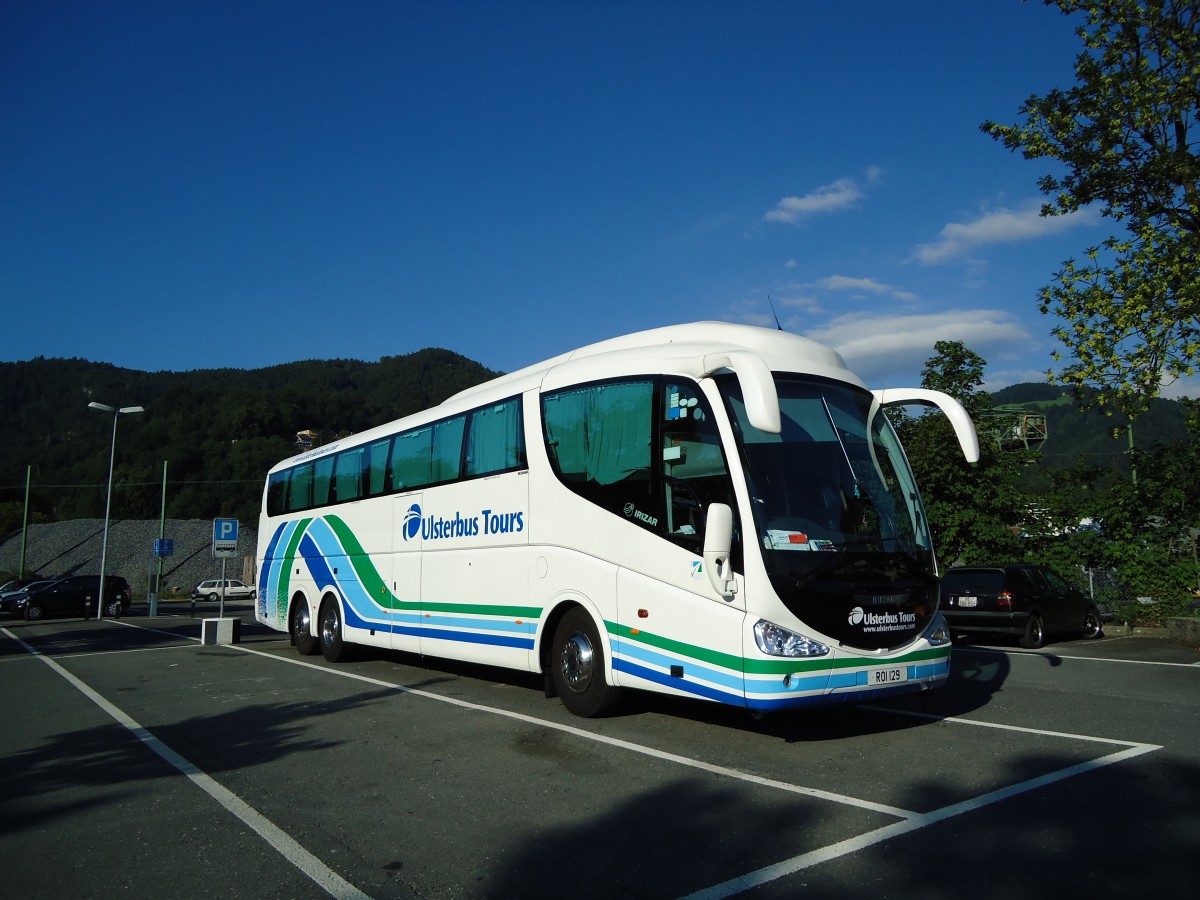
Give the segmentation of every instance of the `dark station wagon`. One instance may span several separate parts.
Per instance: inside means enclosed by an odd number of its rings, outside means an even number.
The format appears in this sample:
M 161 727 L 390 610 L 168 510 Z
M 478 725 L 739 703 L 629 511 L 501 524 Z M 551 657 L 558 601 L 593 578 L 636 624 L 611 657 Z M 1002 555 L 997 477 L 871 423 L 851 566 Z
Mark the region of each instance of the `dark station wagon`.
M 99 592 L 100 580 L 98 575 L 67 576 L 57 580 L 31 585 L 17 594 L 5 598 L 3 611 L 30 620 L 57 615 L 95 615 Z M 129 584 L 125 578 L 117 576 L 106 576 L 103 614 L 112 617 L 118 616 L 131 605 L 132 593 Z
M 1058 634 L 1096 638 L 1102 636 L 1101 614 L 1089 596 L 1071 585 L 1060 575 L 1049 567 L 1034 565 L 999 565 L 995 566 L 957 567 L 949 569 L 941 581 L 941 609 L 953 635 L 998 634 L 1018 637 L 1022 647 L 1033 649 L 1043 646 L 1049 634 Z

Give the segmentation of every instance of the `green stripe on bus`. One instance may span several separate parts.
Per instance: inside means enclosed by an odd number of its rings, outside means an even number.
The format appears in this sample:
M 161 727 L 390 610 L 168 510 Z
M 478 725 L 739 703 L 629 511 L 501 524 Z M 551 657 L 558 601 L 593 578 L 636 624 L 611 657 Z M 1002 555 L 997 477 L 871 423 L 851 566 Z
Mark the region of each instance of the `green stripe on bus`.
M 305 518 L 298 521 L 284 553 L 284 563 L 281 568 L 276 597 L 278 608 L 285 609 L 289 601 L 290 581 L 292 574 L 292 568 L 300 542 L 312 518 Z
M 386 609 L 415 611 L 420 608 L 419 602 L 402 600 L 390 590 L 353 532 L 339 516 L 328 515 L 323 518 L 333 531 L 347 554 L 348 559 L 364 590 L 375 603 Z

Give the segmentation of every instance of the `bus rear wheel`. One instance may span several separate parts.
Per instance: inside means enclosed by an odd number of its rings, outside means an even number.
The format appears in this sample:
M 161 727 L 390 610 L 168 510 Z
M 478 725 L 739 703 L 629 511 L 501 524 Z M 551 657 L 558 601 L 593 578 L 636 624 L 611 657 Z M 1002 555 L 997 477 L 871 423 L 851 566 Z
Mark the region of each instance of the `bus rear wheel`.
M 342 617 L 339 603 L 336 598 L 329 597 L 322 604 L 319 616 L 319 637 L 321 653 L 326 661 L 334 663 L 347 659 L 349 655 L 349 649 L 342 637 Z
M 311 611 L 306 600 L 300 598 L 294 603 L 290 622 L 290 629 L 292 640 L 299 654 L 307 656 L 315 654 L 321 649 L 316 636 L 313 632 Z
M 582 717 L 598 716 L 614 707 L 619 697 L 619 688 L 606 682 L 604 652 L 598 631 L 590 615 L 580 606 L 565 613 L 555 632 L 550 663 L 555 689 L 565 707 L 571 712 Z

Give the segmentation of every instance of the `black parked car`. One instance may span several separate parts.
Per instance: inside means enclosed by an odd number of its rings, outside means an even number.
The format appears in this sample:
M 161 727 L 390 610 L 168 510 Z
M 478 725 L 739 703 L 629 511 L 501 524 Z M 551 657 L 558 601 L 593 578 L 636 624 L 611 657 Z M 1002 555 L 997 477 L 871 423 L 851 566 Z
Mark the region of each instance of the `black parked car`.
M 1018 636 L 1022 647 L 1035 648 L 1043 646 L 1048 635 L 1054 633 L 1096 638 L 1102 636 L 1101 615 L 1090 597 L 1070 584 L 1055 571 L 1045 566 L 1029 565 L 976 566 L 950 568 L 941 580 L 941 609 L 953 634 L 998 634 Z
M 99 592 L 100 579 L 96 574 L 62 578 L 40 586 L 33 586 L 5 600 L 5 611 L 32 620 L 55 615 L 95 615 Z M 131 605 L 132 593 L 129 584 L 122 576 L 105 576 L 106 588 L 104 598 L 104 614 L 114 618 Z

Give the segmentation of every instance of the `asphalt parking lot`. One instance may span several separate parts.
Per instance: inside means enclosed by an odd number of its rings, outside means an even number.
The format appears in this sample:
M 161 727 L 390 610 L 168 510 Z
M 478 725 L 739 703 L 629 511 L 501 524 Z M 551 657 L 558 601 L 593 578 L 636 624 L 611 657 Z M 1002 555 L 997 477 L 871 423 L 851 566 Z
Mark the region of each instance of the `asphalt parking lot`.
M 597 897 L 934 897 L 1193 896 L 1200 839 L 1200 653 L 1146 637 L 1060 642 L 1035 652 L 1007 646 L 956 645 L 950 683 L 942 690 L 869 706 L 842 707 L 756 722 L 737 710 L 652 696 L 633 697 L 620 714 L 596 721 L 573 718 L 528 675 L 376 651 L 339 666 L 296 655 L 282 635 L 255 626 L 248 603 L 225 604 L 245 622 L 238 646 L 203 646 L 187 602 L 161 605 L 153 620 L 138 606 L 120 621 L 0 621 L 0 662 L 7 715 L 0 733 L 0 799 L 5 895 L 27 897 L 373 897 L 422 898 Z

